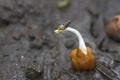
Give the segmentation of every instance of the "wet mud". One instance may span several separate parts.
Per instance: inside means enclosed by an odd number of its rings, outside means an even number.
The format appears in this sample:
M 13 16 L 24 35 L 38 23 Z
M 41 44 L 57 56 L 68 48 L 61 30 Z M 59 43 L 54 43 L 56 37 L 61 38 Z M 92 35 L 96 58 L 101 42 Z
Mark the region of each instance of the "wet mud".
M 70 0 L 70 3 L 68 7 L 61 9 L 57 8 L 57 2 L 60 0 L 0 0 L 0 80 L 120 80 L 120 42 L 113 40 L 106 35 L 106 26 L 110 20 L 113 16 L 120 13 L 120 7 L 119 9 L 120 0 Z M 97 60 L 95 69 L 91 71 L 86 71 L 76 72 L 72 67 L 70 59 L 70 52 L 78 46 L 78 41 L 75 35 L 69 32 L 62 33 L 61 35 L 55 35 L 54 32 L 58 25 L 62 24 L 70 19 L 73 22 L 69 26 L 77 29 L 82 35 L 86 43 L 86 45 L 92 48 L 95 54 Z

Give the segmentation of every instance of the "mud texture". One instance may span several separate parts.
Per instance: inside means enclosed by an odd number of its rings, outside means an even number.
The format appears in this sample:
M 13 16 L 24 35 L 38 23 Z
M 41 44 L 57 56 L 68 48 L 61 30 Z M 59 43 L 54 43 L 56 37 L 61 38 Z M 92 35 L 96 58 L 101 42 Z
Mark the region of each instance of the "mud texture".
M 0 0 L 0 80 L 120 80 L 120 43 L 113 40 L 109 38 L 106 34 L 105 29 L 107 24 L 112 17 L 113 16 L 120 13 L 120 0 L 70 0 L 69 6 L 63 9 L 59 9 L 57 6 L 57 2 L 60 0 Z M 76 44 L 78 43 L 77 39 L 75 35 L 69 32 L 62 33 L 61 35 L 55 35 L 53 31 L 57 28 L 58 25 L 62 24 L 70 19 L 72 22 L 70 26 L 75 28 L 80 31 L 85 41 L 87 46 L 89 46 L 93 49 L 97 59 L 96 68 L 92 71 L 86 71 L 78 72 L 74 71 L 71 65 L 70 58 L 70 52 L 79 45 Z

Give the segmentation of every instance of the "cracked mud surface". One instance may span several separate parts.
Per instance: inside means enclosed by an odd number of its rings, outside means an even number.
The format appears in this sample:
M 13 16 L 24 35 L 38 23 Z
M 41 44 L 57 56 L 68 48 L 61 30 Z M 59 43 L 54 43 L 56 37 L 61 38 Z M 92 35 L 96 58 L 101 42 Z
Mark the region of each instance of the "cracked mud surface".
M 56 7 L 57 0 L 25 0 L 0 0 L 0 80 L 119 80 L 120 78 L 120 43 L 113 40 L 109 38 L 106 34 L 105 29 L 107 24 L 111 18 L 113 16 L 120 13 L 120 9 L 119 7 L 120 1 L 118 0 L 81 0 L 73 0 L 75 1 L 70 0 L 70 5 L 64 9 L 60 9 Z M 82 35 L 87 45 L 91 47 L 94 51 L 97 61 L 95 70 L 91 71 L 86 71 L 78 72 L 74 71 L 71 65 L 70 58 L 70 52 L 79 45 L 77 45 L 78 42 L 76 37 L 73 33 L 65 32 L 58 36 L 55 35 L 53 31 L 56 29 L 59 24 L 63 24 L 66 20 L 72 20 L 70 26 L 76 28 Z

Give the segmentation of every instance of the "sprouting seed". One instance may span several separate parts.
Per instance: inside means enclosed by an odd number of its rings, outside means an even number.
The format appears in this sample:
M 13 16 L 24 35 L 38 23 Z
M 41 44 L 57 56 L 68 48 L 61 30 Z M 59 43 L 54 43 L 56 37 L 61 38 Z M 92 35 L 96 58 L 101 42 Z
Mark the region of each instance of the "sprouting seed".
M 91 48 L 85 45 L 84 38 L 83 40 L 81 33 L 80 35 L 79 31 L 71 27 L 68 27 L 68 26 L 70 23 L 70 21 L 66 22 L 65 24 L 58 26 L 58 29 L 54 31 L 55 33 L 59 34 L 65 31 L 69 31 L 75 34 L 77 37 L 79 41 L 78 47 L 71 52 L 70 56 L 72 63 L 74 69 L 78 71 L 85 70 L 91 70 L 95 68 L 96 59 L 93 52 Z

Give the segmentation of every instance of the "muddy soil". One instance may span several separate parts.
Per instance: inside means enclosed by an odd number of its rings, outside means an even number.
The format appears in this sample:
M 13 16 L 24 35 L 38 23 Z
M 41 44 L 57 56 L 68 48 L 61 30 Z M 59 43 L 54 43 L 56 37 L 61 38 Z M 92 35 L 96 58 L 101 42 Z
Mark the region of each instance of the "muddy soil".
M 62 10 L 57 7 L 57 2 L 60 0 L 0 0 L 0 80 L 120 80 L 120 43 L 113 40 L 109 38 L 106 34 L 105 29 L 107 24 L 111 18 L 113 16 L 120 13 L 120 7 L 119 9 L 120 0 L 70 0 L 70 5 Z M 70 19 L 72 22 L 69 26 L 76 28 L 82 35 L 86 43 L 86 45 L 91 47 L 94 51 L 97 60 L 95 69 L 91 71 L 85 71 L 77 72 L 72 68 L 70 58 L 70 52 L 78 46 L 78 42 L 76 36 L 69 32 L 62 33 L 61 35 L 55 35 L 53 31 L 57 28 L 58 25 L 62 24 Z

